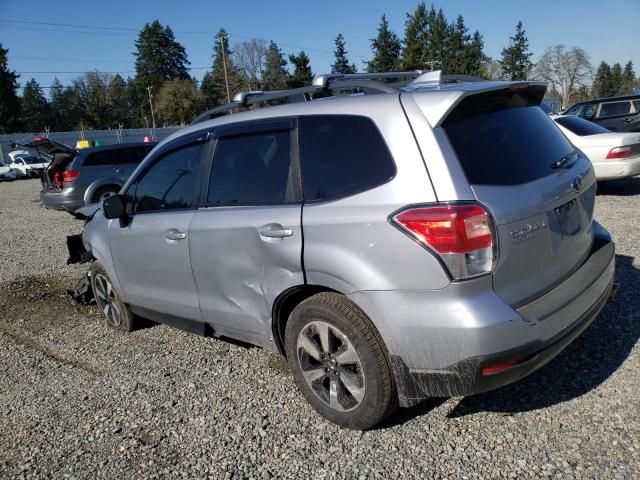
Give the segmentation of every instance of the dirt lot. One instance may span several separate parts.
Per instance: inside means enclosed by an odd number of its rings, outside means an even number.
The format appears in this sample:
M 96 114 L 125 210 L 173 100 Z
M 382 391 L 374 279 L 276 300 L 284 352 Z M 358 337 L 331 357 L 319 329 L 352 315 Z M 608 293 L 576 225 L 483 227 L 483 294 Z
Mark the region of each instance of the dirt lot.
M 95 308 L 75 306 L 65 294 L 85 267 L 66 266 L 65 235 L 79 232 L 82 225 L 67 214 L 38 208 L 38 180 L 0 184 L 0 443 L 0 477 L 7 478 L 427 478 L 640 478 L 640 244 L 640 178 L 603 186 L 597 200 L 596 218 L 611 231 L 617 243 L 617 280 L 621 286 L 616 300 L 608 305 L 592 326 L 553 362 L 521 382 L 493 392 L 466 398 L 434 399 L 409 410 L 401 410 L 380 429 L 364 433 L 338 429 L 315 414 L 296 391 L 290 374 L 277 354 L 196 336 L 163 326 L 153 326 L 125 335 L 107 329 Z

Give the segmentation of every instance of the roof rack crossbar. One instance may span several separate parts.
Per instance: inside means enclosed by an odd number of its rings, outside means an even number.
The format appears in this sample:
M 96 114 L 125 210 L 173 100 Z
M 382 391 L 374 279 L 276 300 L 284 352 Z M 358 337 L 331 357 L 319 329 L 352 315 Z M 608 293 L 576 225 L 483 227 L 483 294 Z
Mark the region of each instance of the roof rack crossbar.
M 441 70 L 437 70 L 424 73 L 413 80 L 408 86 L 427 85 L 443 85 L 448 82 L 474 82 L 485 81 L 484 79 L 474 76 L 455 74 L 443 74 Z
M 312 81 L 312 85 L 326 89 L 329 83 L 338 80 L 373 80 L 401 78 L 415 78 L 425 73 L 419 69 L 414 71 L 396 72 L 362 73 L 348 74 L 324 74 L 315 76 Z

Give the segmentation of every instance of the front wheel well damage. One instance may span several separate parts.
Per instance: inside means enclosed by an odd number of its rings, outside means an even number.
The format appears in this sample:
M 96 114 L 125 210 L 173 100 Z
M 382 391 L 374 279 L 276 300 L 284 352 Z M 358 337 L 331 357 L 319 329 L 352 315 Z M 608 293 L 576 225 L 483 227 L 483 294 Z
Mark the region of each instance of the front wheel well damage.
M 287 322 L 291 314 L 297 305 L 308 298 L 319 293 L 324 292 L 340 293 L 330 288 L 319 285 L 300 285 L 290 288 L 281 293 L 274 302 L 272 310 L 272 332 L 275 344 L 279 353 L 286 357 L 286 353 L 284 343 L 284 338 Z

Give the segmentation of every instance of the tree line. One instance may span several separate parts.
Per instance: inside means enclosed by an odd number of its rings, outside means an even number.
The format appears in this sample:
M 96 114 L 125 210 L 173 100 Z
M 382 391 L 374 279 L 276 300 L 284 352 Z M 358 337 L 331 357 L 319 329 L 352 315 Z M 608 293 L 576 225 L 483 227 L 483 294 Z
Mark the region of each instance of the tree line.
M 19 75 L 8 67 L 8 50 L 0 47 L 0 133 L 21 131 L 40 132 L 47 127 L 52 131 L 82 129 L 134 128 L 186 124 L 200 112 L 229 101 L 240 90 L 277 90 L 308 85 L 313 76 L 309 58 L 304 51 L 286 56 L 275 42 L 256 38 L 230 45 L 228 32 L 221 28 L 214 37 L 211 68 L 200 81 L 190 75 L 188 58 L 185 48 L 176 40 L 172 29 L 156 20 L 143 26 L 135 42 L 135 76 L 124 78 L 118 74 L 93 71 L 80 75 L 66 87 L 56 78 L 48 88 L 48 99 L 42 86 L 33 78 L 25 83 L 22 96 L 18 95 Z M 386 16 L 382 16 L 375 35 L 370 41 L 372 58 L 360 66 L 366 72 L 385 72 L 403 70 L 442 70 L 446 73 L 464 74 L 490 79 L 522 80 L 541 79 L 549 83 L 548 95 L 561 97 L 564 105 L 586 98 L 628 94 L 640 85 L 630 60 L 623 69 L 619 63 L 609 66 L 605 61 L 600 64 L 594 76 L 588 53 L 579 48 L 559 45 L 548 48 L 534 65 L 523 23 L 519 21 L 497 60 L 484 54 L 484 39 L 479 30 L 470 31 L 461 14 L 450 22 L 442 9 L 420 2 L 414 11 L 406 14 L 402 38 L 390 29 Z M 357 73 L 358 64 L 349 60 L 345 37 L 339 32 L 334 41 L 332 73 Z

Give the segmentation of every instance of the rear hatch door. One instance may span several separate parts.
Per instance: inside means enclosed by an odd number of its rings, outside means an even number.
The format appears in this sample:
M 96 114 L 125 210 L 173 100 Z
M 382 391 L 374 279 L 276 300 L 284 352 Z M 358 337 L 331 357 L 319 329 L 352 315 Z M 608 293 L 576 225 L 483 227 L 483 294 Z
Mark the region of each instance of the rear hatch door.
M 596 189 L 595 179 L 590 161 L 568 141 L 555 124 L 538 106 L 544 92 L 544 86 L 519 84 L 517 88 L 476 94 L 463 99 L 441 123 L 477 200 L 489 208 L 496 226 L 498 256 L 494 271 L 494 290 L 510 305 L 521 306 L 550 290 L 574 272 L 587 259 L 593 239 L 592 222 Z

